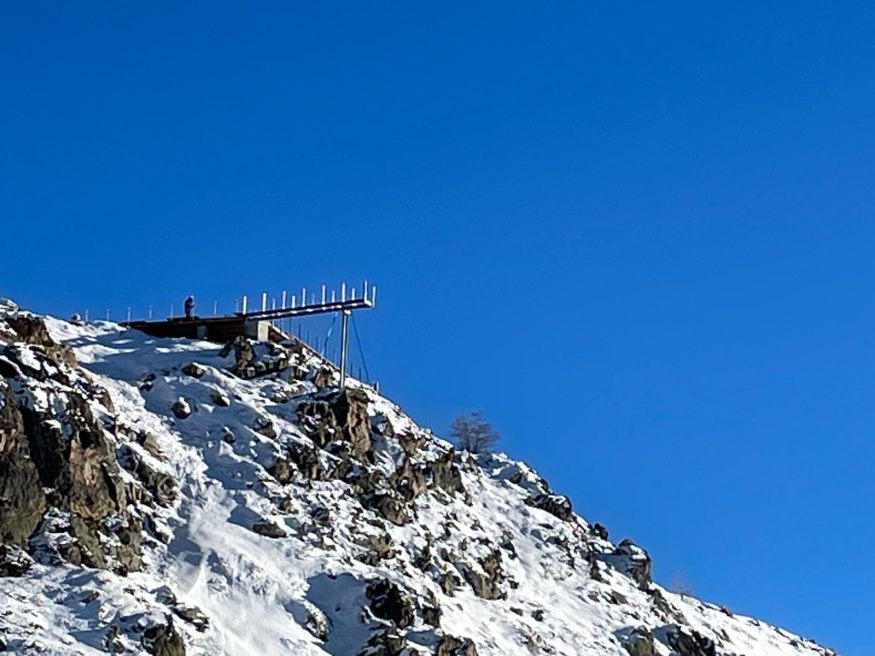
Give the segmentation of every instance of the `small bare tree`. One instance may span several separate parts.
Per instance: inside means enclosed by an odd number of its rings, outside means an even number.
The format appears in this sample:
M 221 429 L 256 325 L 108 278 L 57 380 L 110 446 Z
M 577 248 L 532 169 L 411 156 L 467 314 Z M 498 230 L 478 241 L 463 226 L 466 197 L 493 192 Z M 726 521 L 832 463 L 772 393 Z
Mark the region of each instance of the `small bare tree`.
M 484 419 L 481 410 L 475 410 L 465 414 L 457 416 L 453 421 L 450 427 L 450 434 L 456 441 L 459 448 L 474 453 L 483 453 L 491 451 L 500 438 L 499 434 L 493 430 L 491 424 Z

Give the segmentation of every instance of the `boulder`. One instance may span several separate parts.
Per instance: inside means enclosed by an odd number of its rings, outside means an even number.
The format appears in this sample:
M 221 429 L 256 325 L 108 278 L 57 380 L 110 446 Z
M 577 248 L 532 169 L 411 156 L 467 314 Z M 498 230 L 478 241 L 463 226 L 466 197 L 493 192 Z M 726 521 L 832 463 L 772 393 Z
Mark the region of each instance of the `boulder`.
M 141 643 L 147 652 L 153 656 L 186 656 L 186 651 L 185 644 L 182 637 L 175 627 L 171 616 L 167 616 L 166 623 L 152 625 L 145 630 L 141 638 Z
M 206 367 L 196 362 L 192 362 L 183 366 L 182 371 L 185 375 L 193 377 L 199 379 L 203 377 L 207 371 Z
M 173 612 L 182 619 L 191 624 L 200 632 L 206 631 L 209 625 L 209 619 L 200 609 L 195 606 L 190 606 L 178 604 L 173 607 Z
M 177 418 L 182 420 L 188 418 L 192 413 L 192 409 L 188 402 L 183 397 L 179 397 L 171 407 L 171 410 L 176 417 Z
M 619 571 L 629 576 L 638 583 L 640 588 L 647 589 L 651 580 L 651 572 L 652 562 L 648 553 L 628 539 L 624 539 L 610 554 L 600 554 L 599 558 Z
M 455 452 L 451 447 L 435 460 L 426 464 L 427 468 L 431 475 L 431 479 L 434 486 L 450 494 L 455 493 L 464 493 L 465 491 L 462 481 L 461 473 L 454 461 Z
M 680 656 L 716 656 L 716 646 L 714 641 L 687 627 L 676 625 L 671 625 L 660 629 L 657 633 L 662 636 L 664 642 Z
M 644 627 L 630 627 L 617 632 L 617 638 L 626 651 L 632 656 L 656 656 L 656 654 L 653 637 L 650 632 Z
M 15 545 L 4 545 L 0 544 L 0 577 L 20 577 L 27 573 L 30 568 L 33 564 L 33 559 L 24 551 L 19 547 Z
M 314 400 L 301 403 L 297 409 L 299 423 L 317 446 L 322 447 L 335 440 L 341 440 L 349 443 L 356 458 L 370 462 L 373 456 L 370 435 L 370 424 L 367 395 L 363 391 L 356 389 L 344 389 L 321 395 Z
M 216 389 L 212 389 L 210 392 L 210 396 L 212 401 L 216 406 L 221 407 L 229 407 L 231 404 L 230 398 L 223 391 Z
M 283 538 L 287 536 L 285 529 L 276 523 L 270 520 L 263 519 L 255 521 L 252 527 L 253 532 L 263 536 L 276 539 Z
M 465 579 L 478 597 L 491 600 L 503 599 L 507 596 L 502 587 L 504 580 L 501 551 L 495 550 L 479 562 L 479 567 L 473 566 L 469 563 L 463 561 L 457 564 Z
M 570 500 L 566 496 L 547 493 L 535 495 L 535 496 L 527 500 L 529 504 L 553 515 L 563 521 L 572 521 L 574 517 Z
M 435 652 L 435 656 L 477 656 L 478 653 L 472 640 L 468 638 L 460 638 L 449 635 L 443 635 L 440 639 Z
M 369 606 L 372 613 L 377 618 L 392 622 L 395 627 L 402 629 L 412 625 L 414 617 L 414 604 L 411 595 L 403 591 L 394 583 L 386 579 L 381 579 L 370 584 L 366 589 L 365 593 L 370 602 Z

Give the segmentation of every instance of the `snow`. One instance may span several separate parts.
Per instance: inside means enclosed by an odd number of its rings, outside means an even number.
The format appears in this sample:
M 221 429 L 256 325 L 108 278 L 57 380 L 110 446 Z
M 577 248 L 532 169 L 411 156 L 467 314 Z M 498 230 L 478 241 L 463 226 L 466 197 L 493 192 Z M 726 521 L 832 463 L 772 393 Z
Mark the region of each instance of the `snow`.
M 589 523 L 578 517 L 567 523 L 525 502 L 536 492 L 549 491 L 544 481 L 528 466 L 499 455 L 470 459 L 462 465 L 462 478 L 470 500 L 430 493 L 417 497 L 415 521 L 401 527 L 384 522 L 398 553 L 372 566 L 359 560 L 361 535 L 379 518 L 346 494 L 347 483 L 331 480 L 281 486 L 264 471 L 285 443 L 307 441 L 290 406 L 270 400 L 283 382 L 270 377 L 243 381 L 230 374 L 216 344 L 187 340 L 156 339 L 106 321 L 76 325 L 49 317 L 47 323 L 53 338 L 70 346 L 95 381 L 109 391 L 118 421 L 154 436 L 164 459 L 155 458 L 133 441 L 129 446 L 154 467 L 172 472 L 180 488 L 174 506 L 159 510 L 160 524 L 170 537 L 168 544 L 148 544 L 144 570 L 123 577 L 104 571 L 38 564 L 23 578 L 0 578 L 0 636 L 6 636 L 8 653 L 101 655 L 106 628 L 115 623 L 124 629 L 170 613 L 159 592 L 168 586 L 180 603 L 197 606 L 210 620 L 204 633 L 177 619 L 175 626 L 185 634 L 189 654 L 244 656 L 353 655 L 361 649 L 377 622 L 362 613 L 367 583 L 383 576 L 422 596 L 432 593 L 442 608 L 440 632 L 473 639 L 481 656 L 538 653 L 566 655 L 628 656 L 617 637 L 632 626 L 658 630 L 668 623 L 654 608 L 653 597 L 628 576 L 601 563 L 601 582 L 591 577 L 584 553 L 575 550 L 584 538 L 609 550 L 613 545 L 592 537 Z M 654 586 L 682 621 L 705 636 L 721 638 L 720 653 L 753 656 L 801 656 L 825 653 L 814 644 L 768 625 Z M 452 596 L 444 594 L 433 578 L 413 565 L 414 554 L 432 537 L 433 549 L 448 548 L 476 561 L 504 536 L 516 553 L 503 552 L 504 571 L 514 583 L 504 599 L 481 599 L 464 582 Z M 450 446 L 421 428 L 389 400 L 366 387 L 372 416 L 385 416 L 396 433 L 421 437 L 426 458 L 435 458 Z M 419 620 L 407 631 L 408 641 L 430 655 L 440 633 Z M 403 455 L 396 440 L 386 439 L 377 464 L 390 474 Z M 270 519 L 286 530 L 286 538 L 268 538 L 250 530 L 258 518 Z M 192 409 L 189 418 L 177 419 L 169 409 L 180 398 Z M 207 368 L 201 379 L 185 375 L 180 369 L 193 361 Z M 122 631 L 119 638 L 128 654 L 146 653 Z M 311 519 L 320 507 L 331 515 L 328 531 Z M 278 437 L 267 437 L 252 427 L 268 418 Z M 322 640 L 310 631 L 322 620 L 328 625 L 328 639 Z M 26 402 L 48 407 L 50 397 L 31 394 Z M 290 507 L 280 512 L 275 498 L 288 496 Z M 231 401 L 227 408 L 214 403 L 215 392 Z M 657 641 L 656 654 L 668 656 L 672 650 Z M 232 444 L 223 439 L 229 429 L 236 437 Z M 147 387 L 142 382 L 150 372 L 156 376 Z M 310 392 L 297 382 L 296 392 Z

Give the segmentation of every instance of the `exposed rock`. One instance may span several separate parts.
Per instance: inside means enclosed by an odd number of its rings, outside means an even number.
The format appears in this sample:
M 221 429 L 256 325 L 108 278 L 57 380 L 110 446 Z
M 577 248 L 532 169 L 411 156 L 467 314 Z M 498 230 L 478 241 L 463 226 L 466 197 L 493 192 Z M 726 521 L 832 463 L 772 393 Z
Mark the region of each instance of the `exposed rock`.
M 402 590 L 394 583 L 386 579 L 381 579 L 366 587 L 366 596 L 371 600 L 370 609 L 375 617 L 392 622 L 398 628 L 402 629 L 411 625 L 414 618 L 414 605 L 411 596 Z
M 19 547 L 15 545 L 4 545 L 0 544 L 0 577 L 15 577 L 24 576 L 33 564 L 33 559 L 24 551 Z
M 23 418 L 8 388 L 0 380 L 0 542 L 19 544 L 23 544 L 38 525 L 46 504 L 45 495 L 37 467 L 30 455 L 30 444 L 24 428 Z
M 258 415 L 254 421 L 252 426 L 255 431 L 269 438 L 275 439 L 278 435 L 276 428 L 270 418 L 263 415 Z
M 529 500 L 528 503 L 555 516 L 563 521 L 571 521 L 574 517 L 570 500 L 566 496 L 546 493 L 539 494 Z
M 264 520 L 257 520 L 252 527 L 253 532 L 266 537 L 278 539 L 279 538 L 283 538 L 287 536 L 285 529 L 276 523 L 270 520 L 262 519 Z
M 178 419 L 187 419 L 192 413 L 192 409 L 188 402 L 183 397 L 179 397 L 174 403 L 171 408 L 171 410 Z
M 334 440 L 342 440 L 350 443 L 354 456 L 361 460 L 370 461 L 372 457 L 372 447 L 370 437 L 370 421 L 367 410 L 367 396 L 363 391 L 356 389 L 343 389 L 321 396 L 314 400 L 301 403 L 297 409 L 299 421 L 317 446 L 322 447 Z
M 389 483 L 398 493 L 406 499 L 410 500 L 422 494 L 427 488 L 424 471 L 421 468 L 413 465 L 409 458 L 405 458 L 402 463 L 396 470 L 390 478 Z
M 438 584 L 443 592 L 448 596 L 452 596 L 461 585 L 462 581 L 454 572 L 445 572 L 438 577 Z
M 142 457 L 126 446 L 121 452 L 120 462 L 127 470 L 132 472 L 144 485 L 159 505 L 169 507 L 175 499 L 177 494 L 177 488 L 175 480 L 171 474 L 160 470 L 148 463 L 146 459 Z
M 364 648 L 358 652 L 358 656 L 408 656 L 407 646 L 407 642 L 396 630 L 389 628 L 386 628 L 376 631 L 371 635 Z
M 716 656 L 716 645 L 712 640 L 685 626 L 671 625 L 657 631 L 657 635 L 680 656 Z
M 137 441 L 149 454 L 156 458 L 161 459 L 163 458 L 163 454 L 154 435 L 151 433 L 144 431 L 137 435 Z
M 167 616 L 166 620 L 166 624 L 157 624 L 150 627 L 145 630 L 141 639 L 141 643 L 148 653 L 154 656 L 185 656 L 186 650 L 184 642 L 182 637 L 175 627 L 171 616 Z
M 504 579 L 502 567 L 501 551 L 495 550 L 479 562 L 479 568 L 473 566 L 466 562 L 456 563 L 462 574 L 473 590 L 480 597 L 486 599 L 502 599 L 507 596 L 502 587 Z
M 70 368 L 77 367 L 77 362 L 72 350 L 67 346 L 58 344 L 50 335 L 43 318 L 25 313 L 18 313 L 12 316 L 5 316 L 5 322 L 17 335 L 17 339 L 25 343 L 39 347 L 55 364 L 63 364 Z
M 200 609 L 195 606 L 190 606 L 178 604 L 173 607 L 174 613 L 181 618 L 192 625 L 200 632 L 205 632 L 209 625 L 209 619 Z
M 646 588 L 651 580 L 651 570 L 652 562 L 648 553 L 628 539 L 624 539 L 610 554 L 600 554 L 599 558 L 618 570 L 628 575 L 635 580 L 642 589 Z
M 395 544 L 388 532 L 384 531 L 376 532 L 368 532 L 358 534 L 355 539 L 355 543 L 367 550 L 358 559 L 370 565 L 375 566 L 381 561 L 393 556 L 396 550 Z
M 366 494 L 359 498 L 363 506 L 374 510 L 380 514 L 383 518 L 399 526 L 402 526 L 410 522 L 412 518 L 404 503 L 389 492 L 383 492 Z
M 617 637 L 624 649 L 632 656 L 656 656 L 653 637 L 649 631 L 644 627 L 636 627 L 621 630 L 617 633 Z
M 462 481 L 461 473 L 454 461 L 454 450 L 450 448 L 435 460 L 427 463 L 428 470 L 430 471 L 433 484 L 438 488 L 448 493 L 464 493 L 464 487 Z
M 229 397 L 222 391 L 217 389 L 210 390 L 210 397 L 212 401 L 216 406 L 221 407 L 228 407 L 231 405 L 231 401 Z
M 206 367 L 196 362 L 192 362 L 182 367 L 182 372 L 186 375 L 199 379 L 203 377 L 207 371 Z
M 440 640 L 435 651 L 435 656 L 477 656 L 476 646 L 469 638 L 459 638 L 449 635 L 443 635 Z
M 117 624 L 112 624 L 108 629 L 104 635 L 102 643 L 104 650 L 110 653 L 124 653 L 125 647 L 121 639 L 121 630 Z

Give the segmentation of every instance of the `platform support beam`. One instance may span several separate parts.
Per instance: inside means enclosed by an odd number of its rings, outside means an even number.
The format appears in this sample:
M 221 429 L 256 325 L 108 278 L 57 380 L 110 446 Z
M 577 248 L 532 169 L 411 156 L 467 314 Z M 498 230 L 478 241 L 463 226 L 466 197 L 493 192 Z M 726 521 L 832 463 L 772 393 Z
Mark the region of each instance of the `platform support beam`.
M 349 319 L 351 314 L 351 310 L 343 310 L 341 313 L 341 334 L 340 357 L 340 387 L 344 389 L 346 380 L 347 366 L 348 329 Z

